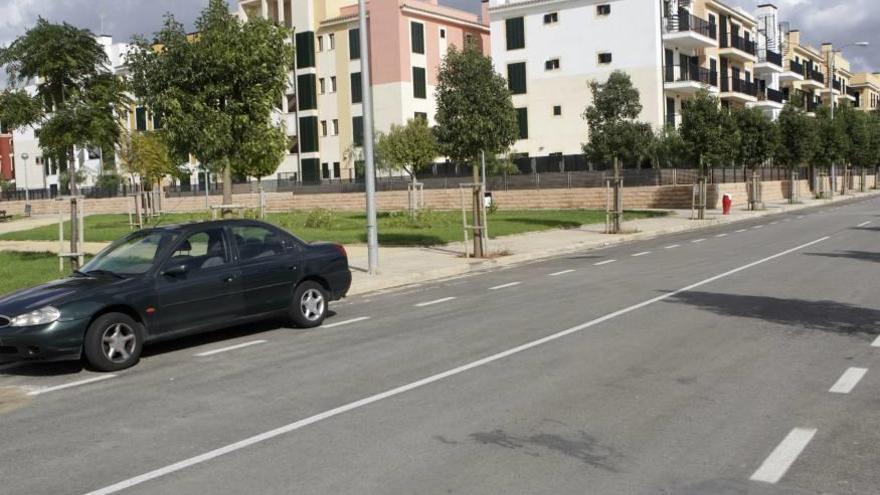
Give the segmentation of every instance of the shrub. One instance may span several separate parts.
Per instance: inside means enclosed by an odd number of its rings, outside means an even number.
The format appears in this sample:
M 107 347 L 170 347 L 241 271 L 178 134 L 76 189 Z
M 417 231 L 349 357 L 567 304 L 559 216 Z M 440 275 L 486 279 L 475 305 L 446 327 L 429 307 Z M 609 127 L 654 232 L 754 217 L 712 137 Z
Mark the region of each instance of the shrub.
M 336 221 L 335 214 L 330 210 L 321 208 L 310 210 L 306 218 L 304 226 L 307 228 L 320 229 L 332 229 Z

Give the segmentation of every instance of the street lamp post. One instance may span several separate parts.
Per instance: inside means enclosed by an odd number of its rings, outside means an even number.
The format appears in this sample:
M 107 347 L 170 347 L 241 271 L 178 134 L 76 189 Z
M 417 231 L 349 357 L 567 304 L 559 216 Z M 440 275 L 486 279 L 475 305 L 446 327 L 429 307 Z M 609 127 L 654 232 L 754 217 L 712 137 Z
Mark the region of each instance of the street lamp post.
M 835 115 L 835 104 L 834 83 L 836 76 L 836 53 L 842 53 L 843 49 L 850 47 L 867 47 L 871 44 L 866 41 L 852 43 L 846 44 L 835 50 L 831 50 L 829 55 L 830 59 L 830 75 L 828 83 L 830 98 L 830 117 L 833 122 Z M 836 168 L 834 163 L 832 163 L 831 178 L 831 187 L 832 195 L 836 188 Z
M 28 176 L 27 161 L 29 157 L 28 153 L 23 153 L 19 156 L 23 159 L 24 176 L 25 196 L 25 215 L 29 217 L 31 212 L 31 208 L 29 200 L 29 193 Z
M 375 190 L 375 170 L 373 146 L 373 125 L 372 102 L 370 67 L 370 52 L 365 0 L 359 0 L 359 28 L 360 54 L 362 81 L 363 139 L 365 166 L 365 177 L 368 251 L 368 270 L 371 275 L 376 275 L 378 270 L 378 244 L 377 221 Z

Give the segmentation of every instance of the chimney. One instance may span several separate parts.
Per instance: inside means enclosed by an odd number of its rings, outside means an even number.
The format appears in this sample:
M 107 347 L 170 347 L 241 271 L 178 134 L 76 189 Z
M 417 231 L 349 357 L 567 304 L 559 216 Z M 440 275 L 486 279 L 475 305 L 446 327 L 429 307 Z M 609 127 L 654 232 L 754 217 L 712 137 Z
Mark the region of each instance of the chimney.
M 489 0 L 482 0 L 481 7 L 481 23 L 487 26 L 489 25 Z

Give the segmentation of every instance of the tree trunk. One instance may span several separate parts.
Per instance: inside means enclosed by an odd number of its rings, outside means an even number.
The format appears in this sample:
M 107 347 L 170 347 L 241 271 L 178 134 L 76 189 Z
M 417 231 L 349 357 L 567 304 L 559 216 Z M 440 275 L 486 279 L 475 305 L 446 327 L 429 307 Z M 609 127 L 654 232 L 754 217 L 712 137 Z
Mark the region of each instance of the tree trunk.
M 78 211 L 77 194 L 78 190 L 76 178 L 76 172 L 75 153 L 72 147 L 69 152 L 68 167 L 68 172 L 69 182 L 68 187 L 71 195 L 70 210 L 70 253 L 77 253 L 79 245 Z M 72 268 L 75 270 L 80 268 L 78 257 L 70 257 Z
M 232 186 L 232 173 L 230 164 L 226 162 L 223 169 L 223 205 L 226 206 L 231 205 L 233 201 Z M 222 213 L 223 218 L 228 218 L 232 216 L 232 210 L 228 208 L 223 208 Z
M 473 184 L 474 182 L 472 207 L 473 221 L 475 226 L 482 226 L 483 222 L 482 217 L 482 191 L 481 182 L 479 176 L 479 167 L 473 164 L 472 168 Z M 486 254 L 484 251 L 482 228 L 475 228 L 473 231 L 474 253 L 474 257 L 479 258 L 483 258 Z

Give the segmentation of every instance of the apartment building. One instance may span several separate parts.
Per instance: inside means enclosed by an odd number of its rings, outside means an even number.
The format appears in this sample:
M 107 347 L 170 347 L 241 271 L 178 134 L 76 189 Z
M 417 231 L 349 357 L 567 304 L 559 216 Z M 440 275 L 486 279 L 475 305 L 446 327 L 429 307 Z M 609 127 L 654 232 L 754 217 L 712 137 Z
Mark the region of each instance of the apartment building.
M 822 93 L 826 86 L 826 77 L 825 58 L 820 51 L 801 42 L 801 34 L 799 30 L 792 30 L 785 34 L 784 61 L 786 71 L 783 75 L 783 91 L 787 100 L 798 105 L 809 113 L 813 113 L 822 102 Z
M 239 14 L 245 19 L 254 16 L 270 19 L 295 31 L 296 61 L 289 75 L 289 89 L 277 112 L 277 118 L 285 124 L 290 140 L 289 151 L 274 178 L 313 182 L 324 179 L 351 179 L 355 177 L 359 151 L 363 141 L 362 128 L 361 50 L 358 23 L 357 0 L 239 0 Z M 461 48 L 470 42 L 487 54 L 489 49 L 489 28 L 475 14 L 438 5 L 438 0 L 371 0 L 367 5 L 375 130 L 386 132 L 394 124 L 403 124 L 410 118 L 424 118 L 433 124 L 435 111 L 434 90 L 441 61 L 450 46 Z
M 855 108 L 867 112 L 880 111 L 880 73 L 862 72 L 853 75 L 849 85 L 849 93 L 855 100 L 853 104 Z
M 822 91 L 822 100 L 824 104 L 830 105 L 832 100 L 832 93 L 835 105 L 839 105 L 841 100 L 848 100 L 850 104 L 854 104 L 856 99 L 849 91 L 850 82 L 854 74 L 851 71 L 851 67 L 849 62 L 839 51 L 835 51 L 832 43 L 823 43 L 820 50 L 823 55 L 824 61 L 823 71 L 824 70 L 826 86 Z

